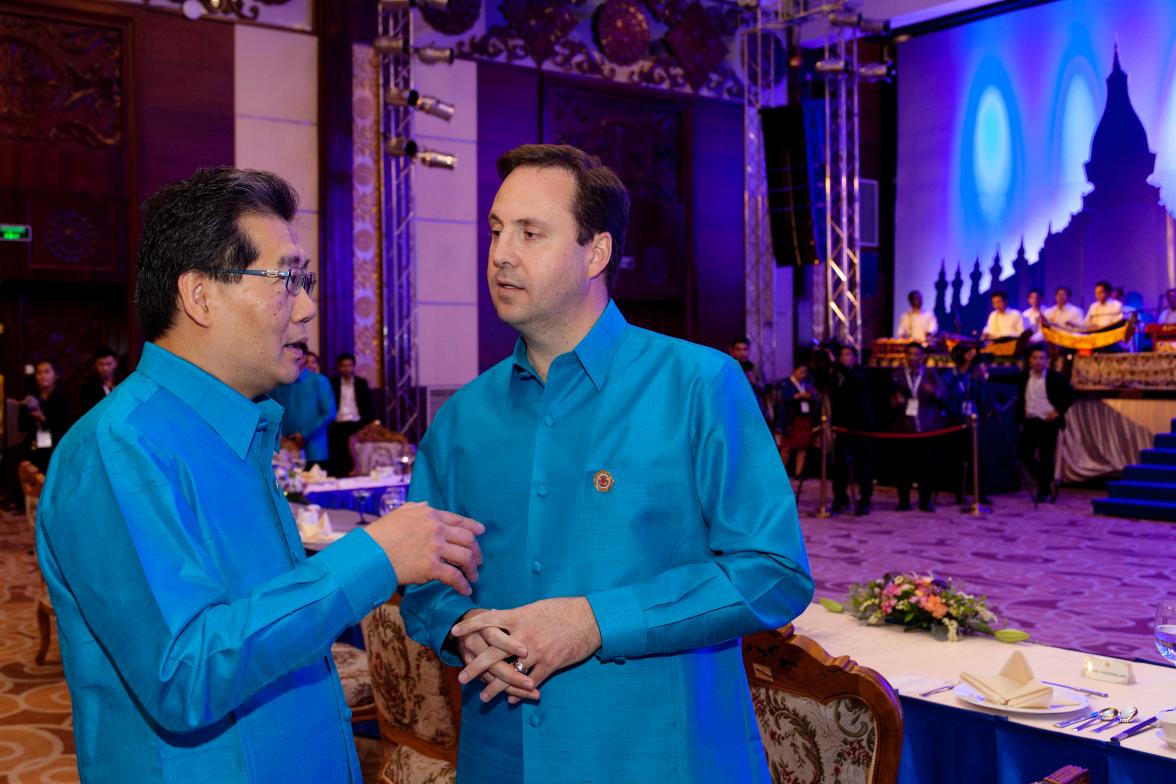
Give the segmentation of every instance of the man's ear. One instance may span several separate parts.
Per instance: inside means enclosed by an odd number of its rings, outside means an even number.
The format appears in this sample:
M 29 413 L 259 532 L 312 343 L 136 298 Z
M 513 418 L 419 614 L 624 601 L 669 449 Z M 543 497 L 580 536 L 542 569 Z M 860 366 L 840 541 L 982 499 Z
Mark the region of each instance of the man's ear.
M 178 282 L 178 292 L 181 308 L 185 316 L 199 326 L 206 328 L 211 327 L 212 319 L 210 297 L 212 293 L 210 285 L 210 279 L 202 272 L 195 270 L 188 270 L 180 275 Z
M 612 257 L 613 239 L 610 233 L 602 232 L 593 237 L 591 255 L 588 270 L 589 279 L 594 279 L 601 275 L 605 272 Z

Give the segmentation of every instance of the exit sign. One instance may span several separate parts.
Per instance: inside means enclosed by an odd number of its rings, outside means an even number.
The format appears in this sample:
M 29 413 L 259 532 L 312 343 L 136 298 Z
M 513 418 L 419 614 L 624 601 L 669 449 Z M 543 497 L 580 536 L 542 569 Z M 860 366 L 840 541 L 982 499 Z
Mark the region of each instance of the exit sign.
M 0 240 L 4 241 L 27 242 L 31 242 L 31 225 L 0 224 Z

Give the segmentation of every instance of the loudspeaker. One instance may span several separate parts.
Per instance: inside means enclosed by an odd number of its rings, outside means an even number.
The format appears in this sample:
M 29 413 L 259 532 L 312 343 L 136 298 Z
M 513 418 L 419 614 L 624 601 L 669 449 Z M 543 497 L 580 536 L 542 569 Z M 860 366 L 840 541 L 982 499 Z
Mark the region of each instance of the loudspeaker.
M 769 214 L 773 249 L 777 266 L 817 265 L 820 261 L 814 229 L 814 209 L 810 179 L 810 164 L 805 131 L 805 115 L 802 105 L 800 103 L 760 109 L 763 138 Z

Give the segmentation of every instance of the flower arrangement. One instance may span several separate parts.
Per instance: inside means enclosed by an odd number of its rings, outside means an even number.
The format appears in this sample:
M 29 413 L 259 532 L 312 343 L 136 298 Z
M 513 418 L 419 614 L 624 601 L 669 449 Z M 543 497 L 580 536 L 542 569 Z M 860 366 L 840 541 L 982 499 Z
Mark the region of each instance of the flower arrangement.
M 304 495 L 305 485 L 303 477 L 295 465 L 293 456 L 284 449 L 276 452 L 272 460 L 275 479 L 290 503 L 307 503 Z
M 906 573 L 887 573 L 881 578 L 850 587 L 851 608 L 859 619 L 870 625 L 890 623 L 929 631 L 939 640 L 957 641 L 962 632 L 972 631 L 1000 637 L 992 628 L 998 621 L 997 617 L 986 605 L 986 597 L 965 593 L 955 588 L 951 580 L 910 572 Z

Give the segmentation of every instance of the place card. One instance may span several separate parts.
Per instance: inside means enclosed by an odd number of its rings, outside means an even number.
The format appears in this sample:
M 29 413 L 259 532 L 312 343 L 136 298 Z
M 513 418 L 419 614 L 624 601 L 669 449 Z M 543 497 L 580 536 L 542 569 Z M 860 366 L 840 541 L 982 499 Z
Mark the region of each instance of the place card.
M 1082 671 L 1083 677 L 1101 681 L 1119 684 L 1127 684 L 1135 682 L 1132 663 L 1107 657 L 1093 656 L 1084 656 Z

